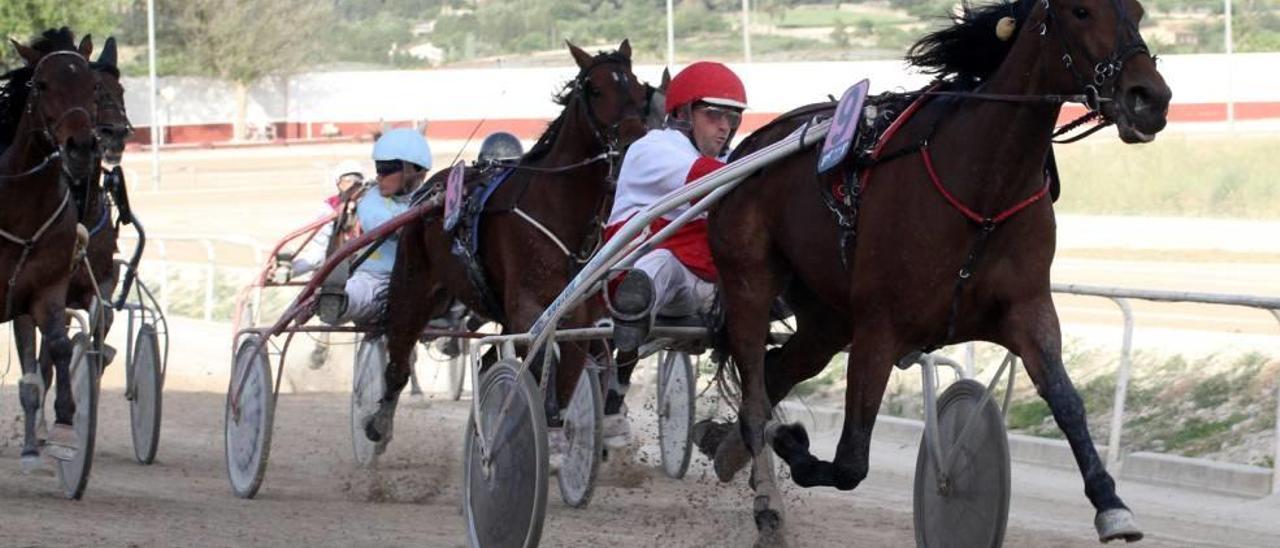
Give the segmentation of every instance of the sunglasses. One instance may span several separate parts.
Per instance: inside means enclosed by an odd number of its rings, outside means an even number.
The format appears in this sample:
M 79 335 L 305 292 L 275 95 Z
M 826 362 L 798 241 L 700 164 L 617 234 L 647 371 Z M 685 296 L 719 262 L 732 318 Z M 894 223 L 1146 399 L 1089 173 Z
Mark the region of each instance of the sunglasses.
M 694 110 L 703 113 L 712 122 L 718 124 L 726 121 L 730 127 L 735 128 L 739 126 L 742 118 L 742 113 L 737 110 L 710 105 L 701 105 Z
M 391 160 L 387 161 L 375 161 L 375 171 L 378 176 L 389 176 L 403 171 L 404 167 L 402 162 L 398 160 Z

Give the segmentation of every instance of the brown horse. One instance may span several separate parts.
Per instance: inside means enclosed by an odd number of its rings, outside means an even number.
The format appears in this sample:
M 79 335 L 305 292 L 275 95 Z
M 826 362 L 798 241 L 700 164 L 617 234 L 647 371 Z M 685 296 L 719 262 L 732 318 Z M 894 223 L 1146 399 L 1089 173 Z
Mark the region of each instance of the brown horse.
M 952 26 L 929 35 L 912 47 L 908 61 L 943 78 L 942 87 L 919 95 L 923 106 L 869 157 L 853 155 L 831 176 L 815 176 L 817 150 L 794 155 L 751 176 L 710 211 L 710 244 L 722 278 L 728 345 L 743 387 L 738 426 L 718 446 L 716 470 L 725 481 L 744 464 L 742 439 L 754 461 L 755 517 L 763 542 L 782 533 L 781 503 L 763 450 L 767 441 L 786 462 L 797 485 L 854 489 L 867 475 L 871 435 L 889 374 L 897 361 L 917 351 L 974 340 L 996 342 L 1018 355 L 1068 441 L 1083 476 L 1086 495 L 1099 513 L 1095 521 L 1101 540 L 1142 538 L 1090 439 L 1083 403 L 1062 364 L 1059 322 L 1050 293 L 1050 270 L 1055 248 L 1055 219 L 1043 169 L 1063 99 L 1086 101 L 1105 120 L 1114 121 L 1124 142 L 1150 141 L 1164 127 L 1170 94 L 1137 30 L 1143 9 L 1136 0 L 1022 1 L 967 10 Z M 847 344 L 849 349 L 844 423 L 833 463 L 812 456 L 803 427 L 768 427 L 773 407 L 798 383 L 817 374 Z M 859 208 L 848 247 L 820 193 L 861 169 L 849 203 Z M 764 352 L 771 301 L 784 294 L 797 317 L 797 332 L 780 350 Z M 808 118 L 787 117 L 749 139 L 734 155 L 740 156 L 788 135 Z M 1014 23 L 1017 30 L 1001 39 L 996 30 Z
M 47 350 L 57 372 L 57 398 L 55 404 L 55 426 L 51 438 L 56 444 L 75 444 L 71 425 L 75 410 L 68 373 L 72 347 L 67 336 L 65 308 L 77 238 L 76 215 L 67 181 L 88 179 L 94 172 L 97 81 L 87 59 L 93 48 L 88 36 L 76 47 L 69 30 L 35 41 L 35 48 L 13 43 L 27 65 L 5 75 L 0 101 L 0 135 L 12 136 L 0 160 L 0 226 L 6 241 L 0 243 L 0 271 L 6 272 L 5 282 L 0 284 L 0 300 L 4 307 L 0 322 L 28 315 L 40 329 Z M 24 359 L 19 395 L 26 415 L 23 461 L 38 460 L 34 419 L 41 405 L 43 381 L 33 360 Z M 34 356 L 33 337 L 15 336 L 20 356 Z
M 94 345 L 104 351 L 104 364 L 110 364 L 116 350 L 104 342 L 113 322 L 113 309 L 107 305 L 117 284 L 119 270 L 115 261 L 119 225 L 114 223 L 102 163 L 117 165 L 121 159 L 126 139 L 132 131 L 124 106 L 124 93 L 117 64 L 117 52 L 114 37 L 108 37 L 97 60 L 90 64 L 99 80 L 96 134 L 99 145 L 94 174 L 85 181 L 69 181 L 80 224 L 88 229 L 89 239 L 86 254 L 91 269 L 75 268 L 67 294 L 67 307 L 90 312 L 100 290 L 103 306 L 99 309 L 101 322 L 93 334 Z M 15 338 L 34 341 L 35 323 L 29 315 L 14 319 Z M 40 352 L 39 361 L 46 392 L 50 386 L 53 364 L 47 352 Z M 43 32 L 43 39 L 32 46 L 38 50 L 46 49 L 58 41 L 58 34 L 71 32 L 65 28 Z M 123 181 L 118 170 L 109 173 L 117 196 L 123 197 Z M 37 418 L 38 437 L 44 427 L 44 419 L 42 411 Z M 34 344 L 25 343 L 16 346 L 27 351 L 34 351 Z M 22 355 L 19 360 L 33 360 L 35 356 Z
M 424 326 L 455 298 L 480 315 L 501 324 L 507 333 L 526 332 L 548 304 L 552 302 L 593 250 L 612 199 L 612 168 L 623 148 L 646 133 L 642 114 L 647 90 L 632 73 L 630 43 L 624 40 L 617 51 L 593 56 L 569 43 L 568 47 L 580 70 L 556 99 L 565 109 L 517 165 L 507 181 L 493 193 L 480 217 L 477 258 L 483 279 L 474 283 L 467 264 L 452 253 L 453 236 L 445 233 L 439 218 L 419 219 L 402 230 L 388 297 L 387 331 L 390 360 L 386 374 L 386 394 L 378 411 L 365 426 L 368 439 L 385 443 L 399 394 L 409 377 L 409 355 Z M 556 381 L 558 401 L 567 402 L 586 357 L 578 347 L 565 347 Z M 443 185 L 450 171 L 445 169 L 430 179 L 427 185 Z M 570 320 L 581 327 L 591 320 L 584 310 Z M 473 182 L 489 174 L 475 169 L 466 174 Z M 533 219 L 554 236 L 555 240 L 528 219 Z

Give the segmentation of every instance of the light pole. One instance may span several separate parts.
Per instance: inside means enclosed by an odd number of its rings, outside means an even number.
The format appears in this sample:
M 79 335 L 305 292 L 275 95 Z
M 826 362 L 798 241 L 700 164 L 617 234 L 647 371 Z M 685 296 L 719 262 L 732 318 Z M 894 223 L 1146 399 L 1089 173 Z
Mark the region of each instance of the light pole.
M 747 63 L 751 63 L 752 58 L 750 44 L 749 17 L 749 0 L 742 0 L 742 25 L 744 60 Z
M 1227 70 L 1227 93 L 1226 110 L 1227 121 L 1230 129 L 1234 130 L 1235 115 L 1234 110 L 1233 75 L 1233 54 L 1234 46 L 1233 42 L 1232 9 L 1232 0 L 1224 0 L 1225 29 L 1224 36 Z
M 157 132 L 158 127 L 157 96 L 156 56 L 155 35 L 155 15 L 154 0 L 147 0 L 148 55 L 150 90 L 149 96 L 151 128 L 151 176 L 153 191 L 159 188 L 159 162 Z
M 674 67 L 674 29 L 673 0 L 666 0 L 667 30 L 667 67 Z

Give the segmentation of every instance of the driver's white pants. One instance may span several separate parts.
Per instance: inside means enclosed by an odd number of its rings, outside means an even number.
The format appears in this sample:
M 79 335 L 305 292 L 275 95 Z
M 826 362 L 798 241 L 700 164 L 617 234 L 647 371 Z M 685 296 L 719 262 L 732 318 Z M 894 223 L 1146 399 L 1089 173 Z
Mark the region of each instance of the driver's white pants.
M 674 317 L 684 317 L 709 312 L 714 300 L 716 288 L 715 284 L 704 280 L 694 274 L 680 262 L 672 252 L 666 249 L 657 249 L 641 257 L 633 267 L 646 273 L 652 281 L 655 295 L 653 313 L 659 316 Z

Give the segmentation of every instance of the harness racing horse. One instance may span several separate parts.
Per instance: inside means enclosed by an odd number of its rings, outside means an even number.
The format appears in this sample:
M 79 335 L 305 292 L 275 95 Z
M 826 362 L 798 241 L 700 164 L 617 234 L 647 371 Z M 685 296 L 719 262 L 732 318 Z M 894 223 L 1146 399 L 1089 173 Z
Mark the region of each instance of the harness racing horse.
M 1143 537 L 1097 453 L 1087 427 L 1085 408 L 1062 363 L 1059 321 L 1050 292 L 1050 270 L 1055 248 L 1055 216 L 1043 168 L 1063 101 L 1082 101 L 1102 121 L 1115 124 L 1124 143 L 1147 142 L 1165 127 L 1170 93 L 1137 29 L 1144 10 L 1136 0 L 1021 0 L 966 10 L 951 26 L 928 35 L 911 47 L 907 61 L 942 78 L 916 99 L 869 156 L 851 155 L 832 173 L 815 175 L 818 151 L 812 148 L 754 174 L 709 211 L 709 243 L 722 278 L 728 347 L 741 382 L 742 400 L 737 425 L 719 442 L 715 467 L 723 482 L 753 458 L 754 515 L 762 543 L 784 540 L 781 500 L 764 452 L 766 442 L 787 463 L 796 484 L 854 490 L 867 475 L 871 435 L 888 377 L 895 364 L 919 351 L 976 340 L 998 343 L 1018 355 L 1070 446 L 1096 513 L 1095 525 L 1101 541 Z M 819 373 L 844 347 L 849 346 L 844 422 L 833 462 L 822 461 L 810 453 L 807 435 L 802 426 L 771 423 L 772 409 L 796 384 Z M 771 301 L 784 294 L 797 319 L 797 332 L 782 348 L 765 353 Z M 734 153 L 738 158 L 792 133 L 813 115 L 810 107 L 762 129 Z M 834 186 L 849 187 L 848 198 L 829 208 L 821 193 Z M 849 238 L 841 238 L 835 210 L 852 216 Z
M 89 241 L 86 254 L 91 269 L 75 268 L 68 291 L 67 307 L 91 312 L 99 290 L 104 305 L 116 287 L 118 269 L 114 259 L 117 249 L 118 225 L 112 222 L 111 204 L 107 197 L 108 191 L 118 197 L 117 203 L 127 205 L 123 180 L 118 169 L 109 172 L 111 189 L 104 184 L 102 166 L 103 160 L 113 165 L 119 165 L 127 136 L 133 131 L 124 108 L 124 91 L 120 83 L 115 40 L 110 36 L 106 41 L 97 61 L 90 64 L 99 79 L 96 135 L 99 147 L 94 173 L 88 180 L 69 180 L 78 218 L 89 231 Z M 104 364 L 109 364 L 116 351 L 103 341 L 112 326 L 113 309 L 109 306 L 100 306 L 102 324 L 93 333 L 94 345 L 104 350 Z M 14 319 L 15 338 L 22 340 L 18 347 L 29 352 L 34 352 L 35 324 L 29 315 Z M 59 35 L 71 36 L 68 28 L 46 31 L 33 48 L 40 51 L 60 41 Z M 45 390 L 49 388 L 52 372 L 52 364 L 47 353 L 41 353 L 39 359 Z M 36 423 L 38 437 L 43 436 L 44 418 L 42 408 Z M 19 360 L 34 360 L 36 356 L 23 354 Z
M 0 160 L 0 205 L 0 270 L 6 274 L 0 285 L 1 322 L 28 316 L 43 336 L 44 346 L 56 370 L 55 424 L 49 442 L 63 458 L 74 455 L 78 441 L 71 425 L 75 413 L 69 366 L 73 346 L 67 335 L 65 307 L 74 262 L 78 259 L 83 236 L 79 234 L 69 181 L 84 181 L 95 174 L 97 91 L 99 86 L 87 59 L 93 48 L 87 35 L 77 48 L 69 32 L 57 34 L 54 41 L 38 40 L 33 48 L 13 42 L 26 65 L 3 76 L 4 86 L 0 96 L 0 135 L 12 136 Z M 20 398 L 25 415 L 22 457 L 25 468 L 39 463 L 36 422 L 45 384 L 34 360 L 23 359 Z M 15 336 L 19 356 L 35 356 L 32 337 Z
M 437 218 L 421 218 L 403 227 L 389 289 L 387 316 L 389 363 L 385 376 L 386 392 L 377 412 L 365 423 L 368 439 L 385 445 L 390 436 L 396 401 L 409 376 L 410 352 L 430 318 L 440 315 L 455 298 L 477 314 L 501 324 L 507 333 L 525 332 L 595 250 L 613 196 L 613 168 L 623 149 L 646 133 L 642 112 L 647 91 L 632 72 L 630 43 L 624 40 L 617 51 L 593 56 L 571 44 L 567 45 L 580 70 L 556 99 L 565 107 L 523 159 L 500 167 L 512 170 L 477 215 L 478 241 L 473 266 L 450 251 L 455 241 Z M 557 401 L 567 402 L 586 357 L 580 347 L 565 345 L 555 381 Z M 425 187 L 443 187 L 451 170 L 442 170 L 430 179 Z M 491 175 L 493 170 L 468 170 L 469 184 Z M 570 320 L 583 327 L 592 319 L 584 309 Z

